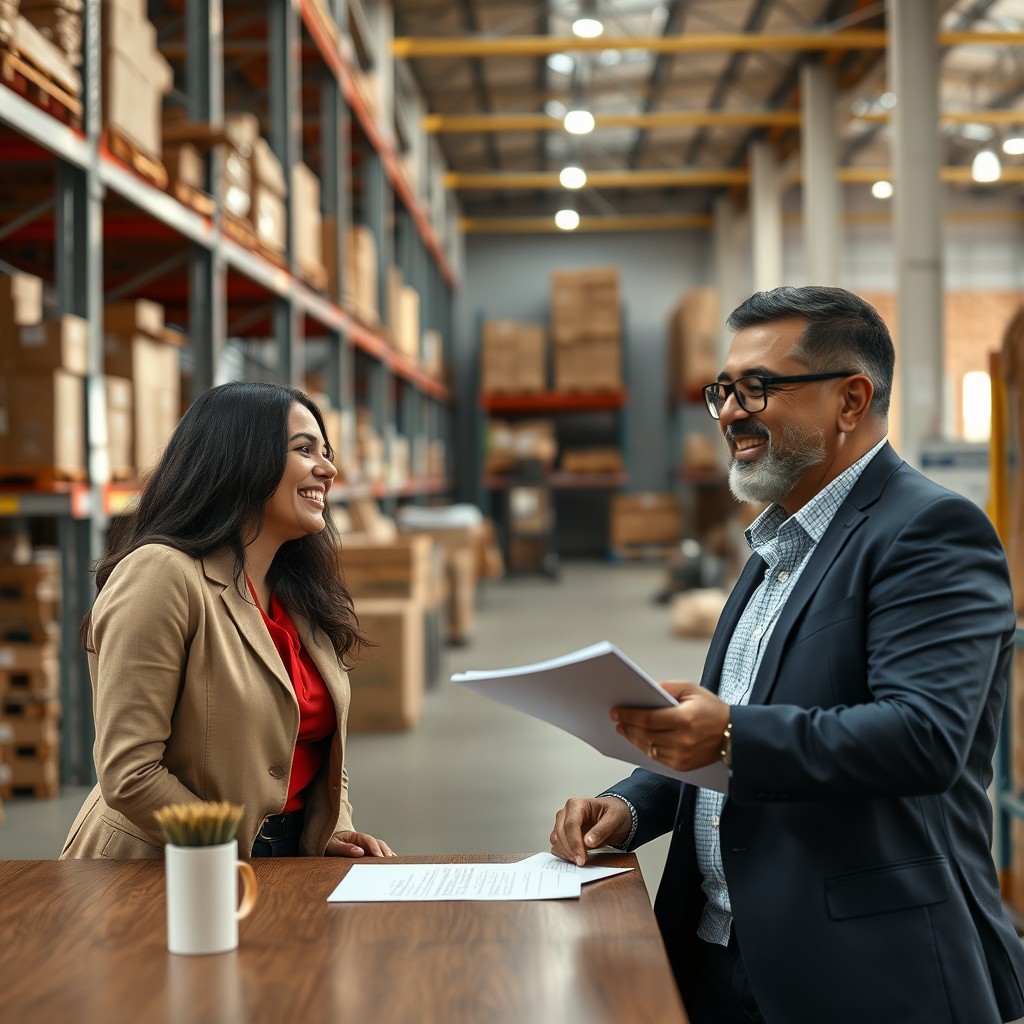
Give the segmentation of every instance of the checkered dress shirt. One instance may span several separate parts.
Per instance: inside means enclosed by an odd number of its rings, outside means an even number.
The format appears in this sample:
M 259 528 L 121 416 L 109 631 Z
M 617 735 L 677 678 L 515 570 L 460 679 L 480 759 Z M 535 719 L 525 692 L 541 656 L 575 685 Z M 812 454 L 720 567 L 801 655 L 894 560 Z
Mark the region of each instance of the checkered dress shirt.
M 730 705 L 747 704 L 767 644 L 783 607 L 814 550 L 838 510 L 868 463 L 883 446 L 884 440 L 835 479 L 791 517 L 777 503 L 770 506 L 745 533 L 748 544 L 766 563 L 765 576 L 744 610 L 729 643 L 724 659 L 718 697 Z M 696 853 L 707 901 L 697 932 L 702 940 L 727 946 L 732 918 L 730 898 L 722 864 L 719 830 L 720 817 L 726 797 L 716 791 L 700 788 L 697 792 L 694 819 Z

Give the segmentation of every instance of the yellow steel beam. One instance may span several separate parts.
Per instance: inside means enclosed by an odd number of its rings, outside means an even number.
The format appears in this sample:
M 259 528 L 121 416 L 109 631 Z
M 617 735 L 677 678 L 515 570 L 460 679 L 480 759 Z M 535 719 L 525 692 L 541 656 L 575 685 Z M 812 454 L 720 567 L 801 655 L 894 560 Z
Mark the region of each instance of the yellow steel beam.
M 534 57 L 572 51 L 637 50 L 661 54 L 720 52 L 862 50 L 886 49 L 888 37 L 884 30 L 845 30 L 832 33 L 690 33 L 664 37 L 616 37 L 602 36 L 592 39 L 576 37 L 528 36 L 489 37 L 399 37 L 391 41 L 391 52 L 401 58 L 508 57 Z M 1024 46 L 1024 32 L 965 32 L 938 32 L 938 42 L 944 47 L 963 45 Z
M 635 127 L 639 128 L 720 126 L 731 127 L 799 126 L 802 117 L 798 110 L 784 110 L 745 112 L 734 111 L 690 110 L 646 113 L 595 114 L 595 128 Z M 561 120 L 542 113 L 529 114 L 457 115 L 427 114 L 422 121 L 427 133 L 504 132 L 556 129 L 563 127 Z
M 646 113 L 595 114 L 595 128 L 635 127 L 640 128 L 717 126 L 722 127 L 798 127 L 801 123 L 801 112 L 797 110 L 782 110 L 747 112 L 712 110 L 689 110 Z M 543 113 L 487 114 L 458 115 L 428 114 L 422 120 L 426 133 L 494 133 L 555 130 L 562 129 L 562 120 Z M 1007 109 L 942 112 L 940 120 L 956 123 L 1024 124 L 1024 111 Z M 853 115 L 853 119 L 871 122 L 888 122 L 892 116 L 890 112 L 882 111 L 859 115 Z
M 714 218 L 709 214 L 692 215 L 581 217 L 577 232 L 602 232 L 680 230 L 712 227 Z M 552 217 L 506 217 L 502 218 L 464 218 L 460 220 L 460 228 L 467 233 L 545 233 L 552 232 L 565 233 L 555 225 Z
M 704 169 L 617 171 L 592 171 L 587 174 L 587 187 L 600 188 L 656 188 L 728 186 L 749 184 L 750 176 L 746 169 L 714 168 Z M 526 190 L 560 188 L 558 172 L 490 173 L 449 172 L 444 177 L 444 185 L 451 190 L 480 190 L 497 189 Z
M 593 232 L 643 231 L 704 229 L 713 226 L 713 217 L 709 215 L 666 216 L 606 217 L 583 217 L 576 231 Z M 553 218 L 547 217 L 465 218 L 460 221 L 461 230 L 466 233 L 516 234 L 521 233 L 566 233 L 555 225 Z M 942 219 L 953 222 L 1004 221 L 1018 222 L 1024 221 L 1024 211 L 945 211 Z M 841 217 L 846 224 L 887 223 L 892 219 L 891 209 L 884 208 L 871 212 L 847 212 Z M 798 212 L 784 216 L 786 223 L 798 223 L 803 219 Z
M 740 186 L 749 184 L 750 176 L 748 169 L 718 168 L 645 171 L 594 171 L 588 173 L 586 188 L 617 188 L 626 189 Z M 540 190 L 560 188 L 558 173 L 546 172 L 476 173 L 450 172 L 444 176 L 444 185 L 451 191 L 504 190 Z M 870 184 L 880 180 L 894 180 L 891 167 L 840 167 L 837 176 L 840 182 L 850 184 Z M 973 181 L 969 166 L 950 166 L 939 169 L 941 180 L 948 183 L 969 183 Z M 999 183 L 1024 183 L 1024 167 L 1004 167 Z M 795 185 L 802 179 L 798 172 L 788 182 Z

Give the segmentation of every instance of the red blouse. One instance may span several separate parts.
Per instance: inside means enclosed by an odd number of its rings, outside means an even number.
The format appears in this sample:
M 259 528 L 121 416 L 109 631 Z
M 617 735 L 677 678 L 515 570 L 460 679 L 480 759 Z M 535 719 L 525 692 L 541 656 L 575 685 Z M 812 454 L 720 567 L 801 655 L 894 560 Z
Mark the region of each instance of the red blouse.
M 287 798 L 283 811 L 287 813 L 300 809 L 305 803 L 304 788 L 316 777 L 336 727 L 336 714 L 331 696 L 314 662 L 302 646 L 294 623 L 276 597 L 272 595 L 269 615 L 260 606 L 251 582 L 246 580 L 294 688 L 300 711 L 300 725 L 291 768 Z

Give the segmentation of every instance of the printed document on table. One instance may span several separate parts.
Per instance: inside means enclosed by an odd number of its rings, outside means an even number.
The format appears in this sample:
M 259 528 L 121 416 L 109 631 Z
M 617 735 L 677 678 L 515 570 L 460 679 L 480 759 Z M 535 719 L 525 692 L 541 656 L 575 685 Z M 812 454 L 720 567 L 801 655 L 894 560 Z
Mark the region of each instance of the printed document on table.
M 353 865 L 339 884 L 328 897 L 328 902 L 485 901 L 505 901 L 580 898 L 582 880 L 576 875 L 517 864 L 450 863 L 397 865 L 383 864 Z
M 654 708 L 673 706 L 678 702 L 610 642 L 603 641 L 545 662 L 506 669 L 462 672 L 452 676 L 451 680 L 491 699 L 554 725 L 583 740 L 603 754 L 685 782 L 724 793 L 728 792 L 728 769 L 719 761 L 700 769 L 684 772 L 674 770 L 652 759 L 615 731 L 608 712 L 615 706 Z
M 550 853 L 539 853 L 516 863 L 519 868 L 529 867 L 542 870 L 559 872 L 578 879 L 583 884 L 631 871 L 631 867 L 613 867 L 588 864 L 582 867 L 561 859 Z

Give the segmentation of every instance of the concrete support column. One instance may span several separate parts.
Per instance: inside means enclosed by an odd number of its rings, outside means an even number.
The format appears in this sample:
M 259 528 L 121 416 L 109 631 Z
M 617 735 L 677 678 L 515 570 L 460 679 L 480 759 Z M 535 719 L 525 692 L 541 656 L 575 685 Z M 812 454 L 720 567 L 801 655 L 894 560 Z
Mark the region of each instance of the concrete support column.
M 805 280 L 808 285 L 839 286 L 842 238 L 841 219 L 841 191 L 838 179 L 838 143 L 834 113 L 836 97 L 835 69 L 821 64 L 805 63 L 801 69 L 802 124 L 801 141 L 803 224 L 806 267 Z
M 740 274 L 740 261 L 737 215 L 735 206 L 728 195 L 720 195 L 714 203 L 714 225 L 713 234 L 715 283 L 719 294 L 721 328 L 720 355 L 724 361 L 732 337 L 725 326 L 725 318 L 737 307 L 744 297 L 741 293 Z
M 753 261 L 753 282 L 755 291 L 767 290 L 783 284 L 783 249 L 781 172 L 775 153 L 768 144 L 759 142 L 751 145 L 751 177 L 750 196 Z
M 897 100 L 893 121 L 894 213 L 898 315 L 898 358 L 901 381 L 901 444 L 907 460 L 919 465 L 922 443 L 940 434 L 943 387 L 943 301 L 940 168 L 942 160 L 938 125 L 939 101 L 938 4 L 933 0 L 887 0 L 887 21 L 889 33 L 888 78 Z

